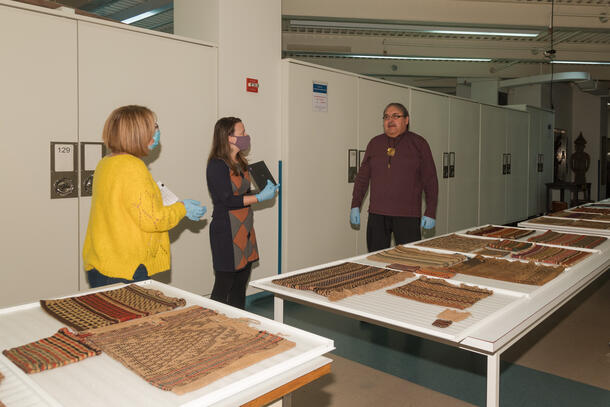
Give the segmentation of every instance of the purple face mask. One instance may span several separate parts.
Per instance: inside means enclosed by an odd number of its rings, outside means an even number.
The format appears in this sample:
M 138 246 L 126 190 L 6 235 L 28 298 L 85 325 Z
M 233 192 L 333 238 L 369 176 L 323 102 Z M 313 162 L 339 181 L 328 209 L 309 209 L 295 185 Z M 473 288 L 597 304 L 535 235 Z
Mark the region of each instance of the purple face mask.
M 244 151 L 249 149 L 250 147 L 250 136 L 248 135 L 243 135 L 245 136 L 234 137 L 236 138 L 236 142 L 234 144 L 240 151 Z

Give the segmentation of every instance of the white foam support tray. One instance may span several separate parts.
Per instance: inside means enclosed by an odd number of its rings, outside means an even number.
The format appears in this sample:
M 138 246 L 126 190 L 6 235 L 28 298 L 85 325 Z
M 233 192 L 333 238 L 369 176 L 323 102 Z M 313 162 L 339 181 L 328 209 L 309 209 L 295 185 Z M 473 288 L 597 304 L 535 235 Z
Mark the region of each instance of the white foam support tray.
M 208 299 L 155 281 L 150 280 L 138 284 L 147 288 L 159 290 L 169 296 L 185 298 L 187 306 L 198 305 L 212 309 L 233 318 L 247 318 L 252 321 L 251 326 L 281 335 L 297 344 L 294 348 L 236 372 L 195 391 L 179 396 L 171 392 L 158 389 L 104 353 L 63 367 L 29 375 L 19 375 L 24 384 L 23 395 L 34 394 L 31 389 L 39 389 L 48 405 L 79 406 L 95 406 L 144 405 L 149 406 L 234 405 L 243 403 L 268 392 L 297 377 L 330 362 L 330 360 L 321 356 L 334 349 L 333 341 Z M 42 310 L 38 302 L 0 310 L 0 349 L 12 348 L 53 335 L 64 325 Z M 84 294 L 123 286 L 117 285 L 78 294 Z M 4 385 L 0 383 L 0 396 Z M 0 366 L 3 375 L 5 369 Z
M 542 286 L 532 286 L 458 274 L 448 281 L 455 284 L 463 282 L 494 290 L 494 294 L 482 300 L 465 310 L 472 313 L 471 317 L 445 328 L 438 328 L 431 324 L 445 307 L 427 304 L 394 296 L 384 292 L 389 289 L 414 280 L 410 279 L 390 287 L 332 302 L 325 297 L 312 292 L 287 288 L 273 283 L 279 276 L 268 277 L 251 282 L 252 286 L 271 292 L 283 298 L 313 305 L 357 318 L 369 320 L 396 329 L 445 342 L 486 354 L 493 354 L 530 329 L 532 325 L 544 318 L 605 271 L 610 265 L 609 246 L 607 243 L 595 250 L 581 249 L 593 253 L 589 257 L 574 266 L 568 268 L 555 279 Z M 379 266 L 384 264 L 366 260 L 367 254 L 282 274 L 281 278 L 339 264 L 348 261 Z M 423 250 L 448 252 L 440 250 L 410 245 Z M 457 233 L 465 233 L 466 229 Z

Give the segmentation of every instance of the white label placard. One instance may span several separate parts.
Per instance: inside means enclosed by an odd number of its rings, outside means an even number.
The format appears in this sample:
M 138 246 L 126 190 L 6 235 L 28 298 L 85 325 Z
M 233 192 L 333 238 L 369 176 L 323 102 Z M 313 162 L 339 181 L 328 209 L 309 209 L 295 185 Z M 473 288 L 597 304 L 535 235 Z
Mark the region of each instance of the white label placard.
M 85 170 L 89 171 L 93 171 L 102 157 L 102 144 L 86 144 L 84 147 Z
M 328 84 L 323 82 L 319 82 L 313 81 L 313 111 L 320 112 L 328 112 Z
M 71 144 L 54 144 L 54 161 L 55 165 L 54 172 L 69 172 L 74 171 L 74 146 Z

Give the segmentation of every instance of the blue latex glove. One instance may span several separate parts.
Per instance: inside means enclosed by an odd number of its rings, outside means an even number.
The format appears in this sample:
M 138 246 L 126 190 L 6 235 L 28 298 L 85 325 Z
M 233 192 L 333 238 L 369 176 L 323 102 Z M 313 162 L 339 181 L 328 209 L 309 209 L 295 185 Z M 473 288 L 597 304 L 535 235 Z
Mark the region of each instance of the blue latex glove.
M 274 185 L 269 179 L 264 189 L 257 194 L 255 195 L 259 203 L 260 202 L 261 202 L 271 199 L 275 196 L 276 191 L 280 188 L 280 184 Z
M 360 209 L 357 207 L 355 207 L 351 209 L 350 214 L 350 223 L 354 225 L 360 225 Z
M 421 227 L 424 229 L 431 229 L 435 227 L 435 219 L 425 216 L 424 215 L 421 219 Z
M 182 201 L 186 209 L 186 215 L 190 220 L 197 221 L 206 213 L 207 209 L 206 207 L 201 205 L 199 201 L 188 199 Z

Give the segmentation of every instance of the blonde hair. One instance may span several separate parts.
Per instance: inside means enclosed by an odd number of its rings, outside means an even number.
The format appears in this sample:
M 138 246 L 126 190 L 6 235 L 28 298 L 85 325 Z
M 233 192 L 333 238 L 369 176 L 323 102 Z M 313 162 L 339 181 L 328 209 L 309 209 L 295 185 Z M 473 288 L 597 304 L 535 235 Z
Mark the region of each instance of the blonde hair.
M 135 105 L 129 105 L 117 108 L 110 114 L 105 123 L 103 131 L 103 141 L 107 148 L 113 153 L 128 153 L 138 157 L 146 156 L 149 152 L 148 146 L 155 132 L 156 120 L 155 114 L 147 107 Z

